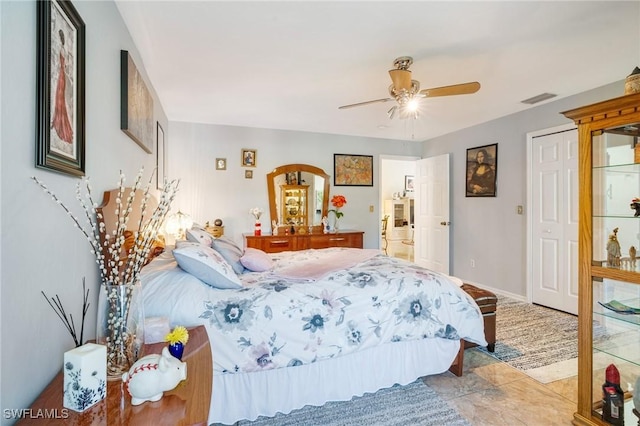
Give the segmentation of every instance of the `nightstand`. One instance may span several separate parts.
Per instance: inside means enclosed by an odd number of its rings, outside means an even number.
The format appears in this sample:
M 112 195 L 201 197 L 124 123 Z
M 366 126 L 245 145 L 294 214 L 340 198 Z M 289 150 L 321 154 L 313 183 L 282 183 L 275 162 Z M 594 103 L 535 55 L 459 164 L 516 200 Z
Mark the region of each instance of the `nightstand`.
M 208 336 L 204 326 L 189 327 L 189 341 L 186 346 L 182 360 L 187 363 L 187 380 L 182 382 L 173 390 L 165 392 L 162 398 L 156 402 L 146 402 L 137 406 L 130 405 L 131 397 L 124 388 L 122 381 L 118 380 L 107 381 L 107 398 L 81 413 L 63 408 L 63 375 L 61 371 L 38 397 L 31 407 L 31 418 L 24 418 L 16 424 L 23 425 L 57 425 L 62 424 L 85 425 L 120 425 L 124 426 L 149 425 L 207 425 L 212 389 L 212 359 Z M 166 342 L 143 346 L 143 354 L 160 353 Z M 58 418 L 35 418 L 39 410 L 57 413 Z

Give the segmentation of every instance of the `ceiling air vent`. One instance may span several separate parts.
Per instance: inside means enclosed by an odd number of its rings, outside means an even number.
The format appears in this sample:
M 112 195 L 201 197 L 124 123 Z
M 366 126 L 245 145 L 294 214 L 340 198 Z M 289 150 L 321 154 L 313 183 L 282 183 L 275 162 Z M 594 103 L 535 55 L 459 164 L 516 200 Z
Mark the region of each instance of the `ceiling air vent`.
M 553 98 L 557 96 L 556 94 L 548 93 L 543 93 L 541 94 L 522 101 L 520 102 L 526 104 L 530 104 L 532 105 L 540 102 L 545 100 Z

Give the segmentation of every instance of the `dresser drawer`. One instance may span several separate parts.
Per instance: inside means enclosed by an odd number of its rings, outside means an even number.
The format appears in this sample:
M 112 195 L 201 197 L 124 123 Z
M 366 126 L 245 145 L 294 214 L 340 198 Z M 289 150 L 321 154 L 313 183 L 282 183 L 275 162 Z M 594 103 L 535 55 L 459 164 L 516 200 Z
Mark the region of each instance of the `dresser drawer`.
M 286 236 L 246 236 L 246 246 L 262 250 L 268 253 L 272 253 L 297 250 L 296 245 L 296 239 L 285 235 Z
M 268 253 L 275 253 L 285 251 L 294 251 L 308 249 L 320 249 L 332 247 L 342 247 L 363 248 L 363 232 L 357 231 L 343 231 L 335 234 L 302 234 L 275 236 L 270 235 L 256 236 L 248 234 L 245 235 L 246 247 L 256 248 L 264 251 Z

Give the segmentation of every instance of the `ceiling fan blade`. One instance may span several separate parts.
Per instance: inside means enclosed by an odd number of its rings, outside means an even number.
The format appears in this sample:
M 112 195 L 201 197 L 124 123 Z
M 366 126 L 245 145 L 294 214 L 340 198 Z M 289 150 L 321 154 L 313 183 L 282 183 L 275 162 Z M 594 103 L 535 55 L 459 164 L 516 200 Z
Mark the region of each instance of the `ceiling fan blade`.
M 471 82 L 467 83 L 463 83 L 454 85 L 431 88 L 425 89 L 419 92 L 427 97 L 451 96 L 452 95 L 471 94 L 477 92 L 480 88 L 480 83 L 476 82 Z
M 355 107 L 362 106 L 375 103 L 382 103 L 395 100 L 392 98 L 384 98 L 380 99 L 368 101 L 357 103 L 345 105 L 338 107 L 340 109 L 345 109 Z

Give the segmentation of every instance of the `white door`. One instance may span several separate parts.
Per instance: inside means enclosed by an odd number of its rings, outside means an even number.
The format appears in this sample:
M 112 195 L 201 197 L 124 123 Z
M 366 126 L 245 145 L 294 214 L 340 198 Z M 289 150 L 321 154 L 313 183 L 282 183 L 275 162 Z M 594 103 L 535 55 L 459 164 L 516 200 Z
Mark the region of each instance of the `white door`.
M 532 302 L 577 315 L 578 298 L 578 279 L 577 275 L 578 255 L 578 160 L 578 138 L 576 129 L 532 137 L 532 165 L 531 230 L 531 258 Z
M 449 154 L 444 154 L 439 156 L 422 159 L 416 162 L 416 175 L 414 183 L 415 205 L 415 231 L 414 238 L 415 262 L 419 265 L 441 273 L 449 274 L 449 244 L 450 234 L 449 197 Z

